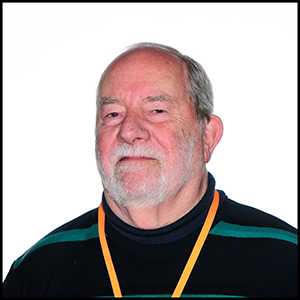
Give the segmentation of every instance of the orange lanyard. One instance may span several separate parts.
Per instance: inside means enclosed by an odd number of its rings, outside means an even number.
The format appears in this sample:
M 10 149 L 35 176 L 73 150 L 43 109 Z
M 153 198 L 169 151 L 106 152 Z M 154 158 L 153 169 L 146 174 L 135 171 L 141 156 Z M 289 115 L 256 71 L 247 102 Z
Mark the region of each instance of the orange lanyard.
M 181 276 L 173 293 L 172 297 L 180 297 L 188 279 L 192 271 L 198 257 L 205 241 L 209 232 L 216 214 L 218 208 L 219 202 L 219 193 L 215 190 L 214 198 L 205 221 L 202 229 L 199 235 L 192 251 Z M 110 253 L 105 235 L 105 214 L 102 207 L 102 204 L 100 203 L 98 211 L 98 229 L 100 242 L 104 258 L 110 279 L 113 291 L 115 297 L 122 297 L 120 287 Z

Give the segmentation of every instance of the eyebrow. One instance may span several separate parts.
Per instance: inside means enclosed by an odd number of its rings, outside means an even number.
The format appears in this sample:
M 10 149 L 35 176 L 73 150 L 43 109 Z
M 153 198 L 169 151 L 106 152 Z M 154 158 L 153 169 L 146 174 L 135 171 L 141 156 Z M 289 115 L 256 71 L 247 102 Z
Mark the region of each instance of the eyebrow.
M 105 97 L 100 97 L 98 103 L 98 107 L 101 108 L 105 105 L 110 104 L 118 103 L 119 101 L 118 99 Z
M 158 101 L 162 102 L 166 101 L 169 102 L 173 102 L 174 100 L 174 98 L 166 94 L 162 94 L 164 95 L 150 96 L 146 97 L 142 99 L 142 101 L 146 101 L 151 102 Z
M 152 96 L 148 96 L 142 99 L 141 101 L 153 102 L 157 101 L 162 102 L 173 102 L 174 100 L 174 98 L 166 94 L 161 94 L 163 95 Z M 113 98 L 104 97 L 100 97 L 98 103 L 99 108 L 102 108 L 104 105 L 117 103 L 121 101 L 120 100 Z

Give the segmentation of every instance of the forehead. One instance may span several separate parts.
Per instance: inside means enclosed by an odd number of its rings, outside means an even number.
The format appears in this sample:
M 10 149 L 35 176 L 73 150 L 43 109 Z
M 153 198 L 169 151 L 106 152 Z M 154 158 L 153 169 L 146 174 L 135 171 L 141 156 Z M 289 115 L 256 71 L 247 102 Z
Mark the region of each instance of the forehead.
M 117 60 L 108 70 L 102 82 L 100 90 L 103 97 L 119 96 L 111 94 L 120 92 L 141 93 L 146 93 L 142 96 L 150 96 L 154 92 L 162 94 L 168 92 L 177 93 L 181 93 L 185 91 L 186 82 L 188 77 L 185 63 L 179 59 L 169 54 L 159 51 L 151 49 L 139 49 L 129 53 Z

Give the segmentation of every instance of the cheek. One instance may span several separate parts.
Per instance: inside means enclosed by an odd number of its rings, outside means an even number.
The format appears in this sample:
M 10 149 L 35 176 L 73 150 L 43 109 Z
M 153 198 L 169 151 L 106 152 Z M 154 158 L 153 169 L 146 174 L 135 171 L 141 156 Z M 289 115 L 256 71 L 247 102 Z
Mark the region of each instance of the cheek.
M 191 133 L 189 129 L 185 123 L 179 120 L 176 120 L 158 127 L 154 136 L 156 140 L 165 151 L 167 156 L 167 163 L 172 164 L 176 162 L 176 160 L 182 160 L 182 157 L 184 157 L 185 153 L 188 149 L 189 143 L 191 139 Z
M 185 148 L 188 146 L 193 139 L 195 135 L 195 132 L 197 132 L 197 122 L 191 123 L 189 119 L 188 121 L 187 119 L 184 120 L 180 118 L 175 118 L 177 119 L 174 119 L 170 127 L 171 133 L 174 140 L 176 144 L 181 146 L 186 146 Z M 200 131 L 199 134 L 200 136 Z
M 96 142 L 97 151 L 98 153 L 98 157 L 100 158 L 103 165 L 106 168 L 109 163 L 109 156 L 112 151 L 114 147 L 114 144 L 113 139 L 111 135 L 100 131 L 98 134 Z
M 175 162 L 173 163 L 184 162 L 181 160 L 188 160 L 195 163 L 202 160 L 203 153 L 201 128 L 199 122 L 195 121 L 192 125 L 191 123 L 181 119 L 176 119 L 169 128 L 168 134 L 169 138 L 169 142 L 168 149 L 169 158 Z M 167 138 L 164 139 L 167 140 Z

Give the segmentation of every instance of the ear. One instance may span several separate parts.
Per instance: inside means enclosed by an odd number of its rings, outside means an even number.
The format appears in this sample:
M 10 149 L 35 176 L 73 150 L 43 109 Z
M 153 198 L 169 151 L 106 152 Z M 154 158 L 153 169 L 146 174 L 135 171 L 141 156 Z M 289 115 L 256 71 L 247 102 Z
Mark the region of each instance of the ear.
M 210 121 L 204 120 L 205 124 L 203 125 L 205 125 L 204 130 L 205 128 L 204 141 L 204 163 L 208 163 L 210 159 L 215 148 L 219 142 L 222 136 L 223 132 L 223 124 L 220 118 L 214 115 L 210 115 Z

